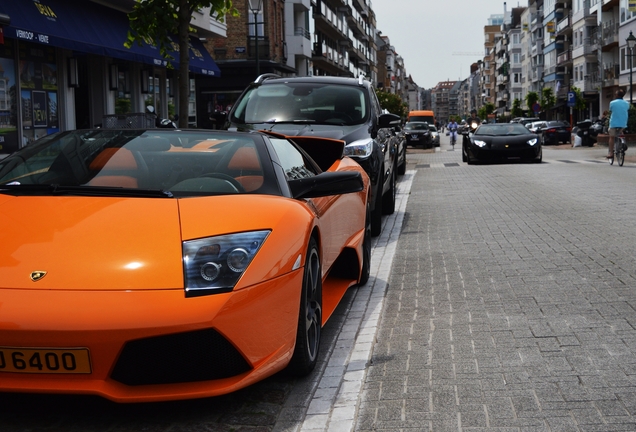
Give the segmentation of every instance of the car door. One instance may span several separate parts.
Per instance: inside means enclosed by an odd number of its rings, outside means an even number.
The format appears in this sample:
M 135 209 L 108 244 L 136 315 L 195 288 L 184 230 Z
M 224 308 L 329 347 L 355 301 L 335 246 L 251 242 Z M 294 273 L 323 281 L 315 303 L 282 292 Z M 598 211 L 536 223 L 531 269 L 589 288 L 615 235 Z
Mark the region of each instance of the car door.
M 383 154 L 384 162 L 384 173 L 382 195 L 390 188 L 390 180 L 396 167 L 396 162 L 397 152 L 393 138 L 392 128 L 380 128 L 380 117 L 382 109 L 375 93 L 371 88 L 370 93 L 371 107 L 378 129 L 376 140 Z

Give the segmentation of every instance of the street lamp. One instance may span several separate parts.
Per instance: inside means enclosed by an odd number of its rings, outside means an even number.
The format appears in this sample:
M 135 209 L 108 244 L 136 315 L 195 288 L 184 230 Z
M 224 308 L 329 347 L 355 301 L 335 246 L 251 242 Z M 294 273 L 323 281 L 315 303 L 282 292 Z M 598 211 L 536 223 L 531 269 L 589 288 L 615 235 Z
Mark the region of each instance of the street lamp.
M 630 107 L 633 103 L 633 99 L 632 80 L 633 58 L 633 49 L 636 44 L 636 38 L 633 34 L 631 30 L 629 35 L 626 39 L 627 45 L 630 51 L 630 55 L 629 53 L 630 59 Z
M 254 33 L 255 37 L 255 47 L 256 69 L 256 74 L 257 78 L 260 74 L 259 55 L 258 44 L 259 46 L 258 35 L 258 15 L 261 11 L 263 0 L 249 0 L 249 8 L 254 15 L 254 23 L 255 29 Z

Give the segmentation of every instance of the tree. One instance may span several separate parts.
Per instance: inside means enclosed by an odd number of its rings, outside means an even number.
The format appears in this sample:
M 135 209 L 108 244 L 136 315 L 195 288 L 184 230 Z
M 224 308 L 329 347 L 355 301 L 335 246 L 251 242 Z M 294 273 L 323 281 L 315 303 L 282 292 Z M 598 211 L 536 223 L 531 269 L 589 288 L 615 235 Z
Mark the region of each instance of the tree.
M 556 98 L 551 87 L 546 87 L 542 89 L 542 95 L 540 103 L 543 111 L 546 112 L 552 109 L 556 103 Z
M 483 120 L 487 120 L 489 114 L 491 114 L 494 112 L 495 108 L 494 104 L 493 104 L 489 102 L 485 104 L 478 110 L 478 117 Z
M 194 11 L 206 8 L 211 8 L 211 14 L 222 22 L 226 13 L 238 17 L 238 12 L 233 6 L 232 0 L 136 0 L 133 11 L 128 14 L 130 25 L 130 29 L 125 46 L 130 48 L 134 42 L 139 44 L 143 42 L 155 44 L 164 58 L 173 59 L 170 53 L 173 51 L 173 41 L 170 37 L 174 35 L 178 36 L 178 51 L 180 55 L 178 77 L 179 101 L 178 99 L 179 115 L 178 126 L 186 129 L 188 125 L 189 81 L 189 39 L 191 18 Z
M 539 101 L 539 96 L 537 92 L 531 91 L 527 93 L 526 98 L 526 104 L 528 108 L 528 112 L 530 115 L 528 116 L 532 116 L 532 109 L 533 105 Z
M 521 107 L 521 100 L 517 99 L 514 99 L 511 110 L 512 117 L 523 117 L 524 115 L 524 111 Z
M 376 89 L 376 94 L 382 108 L 387 110 L 391 113 L 399 116 L 404 119 L 408 114 L 408 110 L 406 105 L 401 99 L 398 95 L 391 93 L 386 92 Z

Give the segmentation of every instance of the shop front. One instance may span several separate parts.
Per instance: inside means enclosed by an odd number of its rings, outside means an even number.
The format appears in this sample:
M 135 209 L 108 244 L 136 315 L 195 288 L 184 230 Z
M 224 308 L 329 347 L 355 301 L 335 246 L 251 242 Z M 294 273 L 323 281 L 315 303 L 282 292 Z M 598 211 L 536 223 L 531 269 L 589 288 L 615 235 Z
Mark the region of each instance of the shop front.
M 177 76 L 179 53 L 173 51 L 171 60 L 164 59 L 155 46 L 135 44 L 129 49 L 124 46 L 129 28 L 127 15 L 120 11 L 97 3 L 68 0 L 24 0 L 0 3 L 0 16 L 6 16 L 0 39 L 0 158 L 41 137 L 59 131 L 81 128 L 104 127 L 115 115 L 133 118 L 144 113 L 148 105 L 153 105 L 158 116 L 165 117 L 177 114 Z M 190 82 L 193 87 L 195 74 L 213 77 L 220 77 L 220 70 L 198 38 L 190 37 Z M 191 124 L 196 124 L 195 93 L 194 88 L 190 92 L 193 99 L 188 116 Z

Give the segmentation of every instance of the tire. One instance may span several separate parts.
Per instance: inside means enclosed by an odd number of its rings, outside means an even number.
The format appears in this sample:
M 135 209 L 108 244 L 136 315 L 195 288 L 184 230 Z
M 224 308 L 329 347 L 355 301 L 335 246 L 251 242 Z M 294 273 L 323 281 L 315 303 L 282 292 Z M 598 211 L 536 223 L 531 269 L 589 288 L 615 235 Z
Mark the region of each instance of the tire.
M 624 162 L 625 154 L 624 150 L 620 150 L 622 151 L 617 152 L 616 156 L 618 165 L 621 166 L 623 166 Z
M 382 226 L 382 214 L 381 191 L 381 185 L 378 185 L 378 193 L 375 194 L 375 203 L 374 208 L 371 212 L 371 234 L 374 238 L 381 234 Z
M 403 158 L 403 162 L 398 167 L 398 175 L 404 175 L 406 171 L 406 147 L 404 147 L 403 154 L 404 152 Z
M 389 190 L 383 195 L 382 202 L 382 214 L 386 215 L 390 215 L 394 213 L 395 209 L 396 197 L 396 179 L 397 175 L 395 167 L 392 171 Z
M 304 271 L 300 300 L 300 306 L 296 337 L 296 342 L 293 354 L 287 369 L 293 376 L 305 376 L 313 370 L 317 362 L 321 336 L 322 316 L 322 280 L 320 258 L 316 240 L 312 237 L 309 242 Z
M 369 279 L 370 275 L 371 253 L 371 213 L 370 209 L 367 209 L 365 228 L 365 233 L 363 243 L 363 259 L 361 273 L 358 285 L 363 285 L 367 283 Z
M 539 158 L 534 159 L 533 162 L 536 163 L 540 163 L 538 164 L 542 163 L 542 149 L 538 157 Z

